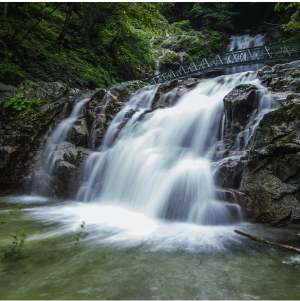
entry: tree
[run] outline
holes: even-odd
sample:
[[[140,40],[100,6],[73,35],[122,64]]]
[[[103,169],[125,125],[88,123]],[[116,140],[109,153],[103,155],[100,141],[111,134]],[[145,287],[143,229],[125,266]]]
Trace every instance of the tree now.
[[[285,17],[286,16],[279,15],[283,24],[272,24],[274,25],[281,28],[283,30],[286,41],[299,41],[300,37],[300,4],[299,2],[287,3],[278,2],[275,7],[275,11],[280,12],[285,11],[285,13],[289,15],[289,20],[287,21]]]
[[[224,30],[224,28],[230,29],[234,29],[232,22],[232,16],[239,13],[233,12],[229,10],[232,6],[232,3],[216,2],[211,3],[207,2],[200,2],[196,3],[190,13],[192,18],[196,19],[199,23],[200,27],[204,27],[207,29],[219,29]]]

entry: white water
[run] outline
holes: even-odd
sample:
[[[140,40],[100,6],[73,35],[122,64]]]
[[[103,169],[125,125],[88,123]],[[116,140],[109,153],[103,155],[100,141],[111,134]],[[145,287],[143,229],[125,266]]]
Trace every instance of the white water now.
[[[86,102],[90,100],[90,98],[84,98],[84,99],[76,103],[72,111],[70,116],[62,121],[58,125],[55,129],[52,134],[49,138],[47,142],[48,145],[57,143],[60,141],[64,141],[66,138],[72,126],[75,122],[83,107]]]
[[[228,224],[239,219],[239,211],[237,207],[225,205],[216,200],[213,173],[210,164],[210,152],[223,137],[220,130],[223,118],[223,97],[237,85],[243,83],[260,84],[253,73],[242,73],[203,81],[192,91],[183,96],[174,107],[156,110],[152,113],[140,118],[146,109],[150,109],[157,87],[153,86],[141,89],[137,93],[114,119],[107,132],[104,143],[99,152],[90,155],[87,160],[84,173],[85,177],[85,182],[78,192],[77,201],[95,202],[110,206],[121,206],[127,209],[143,213],[151,218],[156,218],[206,225]],[[119,134],[118,129],[125,116],[131,111],[135,112]]]
[[[264,36],[260,34],[259,34],[253,37],[249,36],[251,35],[231,36],[230,38],[230,42],[227,48],[227,51],[231,51],[235,50],[242,49],[250,48],[264,45]],[[228,68],[225,73],[228,74],[232,74],[242,72],[259,69],[264,65],[262,64],[254,64],[256,65],[241,66],[232,68]]]
[[[48,139],[40,161],[39,169],[36,173],[33,184],[34,191],[41,195],[51,195],[49,190],[50,184],[50,178],[53,172],[54,167],[57,160],[62,154],[59,143],[65,141],[70,131],[72,126],[75,122],[82,110],[86,102],[90,100],[90,98],[85,98],[75,103],[75,104],[70,116],[59,123],[53,132]]]

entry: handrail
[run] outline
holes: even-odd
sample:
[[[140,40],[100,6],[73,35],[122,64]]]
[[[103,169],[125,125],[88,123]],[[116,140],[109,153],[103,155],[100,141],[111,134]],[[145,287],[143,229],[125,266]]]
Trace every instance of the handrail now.
[[[212,55],[202,59],[201,61],[183,64],[178,67],[175,67],[169,70],[165,71],[146,79],[146,81],[152,84],[160,83],[177,78],[184,78],[189,75],[193,75],[206,73],[227,68],[231,68],[237,66],[248,65],[260,63],[287,61],[291,61],[296,59],[300,59],[300,42],[293,42],[289,43],[286,43],[263,46],[257,46],[255,47],[220,53],[216,55]]]

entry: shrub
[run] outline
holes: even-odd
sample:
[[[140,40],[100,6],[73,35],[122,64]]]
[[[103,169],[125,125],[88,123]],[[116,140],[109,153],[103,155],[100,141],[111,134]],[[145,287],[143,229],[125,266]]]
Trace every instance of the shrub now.
[[[178,22],[174,22],[172,25],[181,29],[182,30],[187,31],[191,29],[191,25],[189,20],[185,20]]]

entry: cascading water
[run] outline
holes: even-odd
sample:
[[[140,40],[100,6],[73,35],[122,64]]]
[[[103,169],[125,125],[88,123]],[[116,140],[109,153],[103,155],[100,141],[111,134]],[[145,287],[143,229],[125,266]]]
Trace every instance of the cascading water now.
[[[149,114],[143,116],[144,112],[149,109],[156,92],[157,87],[153,86],[141,89],[133,96],[129,102],[115,118],[108,129],[103,145],[99,151],[89,156],[87,160],[84,173],[85,177],[85,182],[80,189],[77,197],[77,201],[99,201],[104,204],[112,204],[143,212],[151,217],[187,222],[205,225],[226,224],[232,222],[237,211],[216,200],[213,173],[210,166],[211,151],[223,137],[220,133],[220,125],[224,119],[223,106],[223,97],[236,86],[243,83],[260,84],[253,73],[242,73],[203,81],[192,91],[183,96],[174,107],[156,110]],[[132,116],[126,124],[122,123],[125,116]]]
[[[231,51],[235,50],[242,49],[250,48],[258,46],[263,46],[264,44],[264,36],[260,34],[257,35],[253,37],[249,36],[251,35],[231,36],[230,38],[230,42],[227,48],[227,51]],[[229,68],[224,72],[227,74],[232,74],[242,72],[259,69],[264,65],[262,64],[253,64],[255,65],[241,66],[237,67]]]
[[[40,160],[39,170],[35,172],[35,175],[33,183],[33,191],[41,195],[52,195],[51,193],[50,182],[54,167],[57,160],[62,154],[61,145],[58,143],[65,141],[70,131],[72,126],[75,122],[83,108],[86,102],[90,100],[90,97],[86,96],[78,100],[75,104],[70,116],[59,123],[58,125],[48,139]]]

